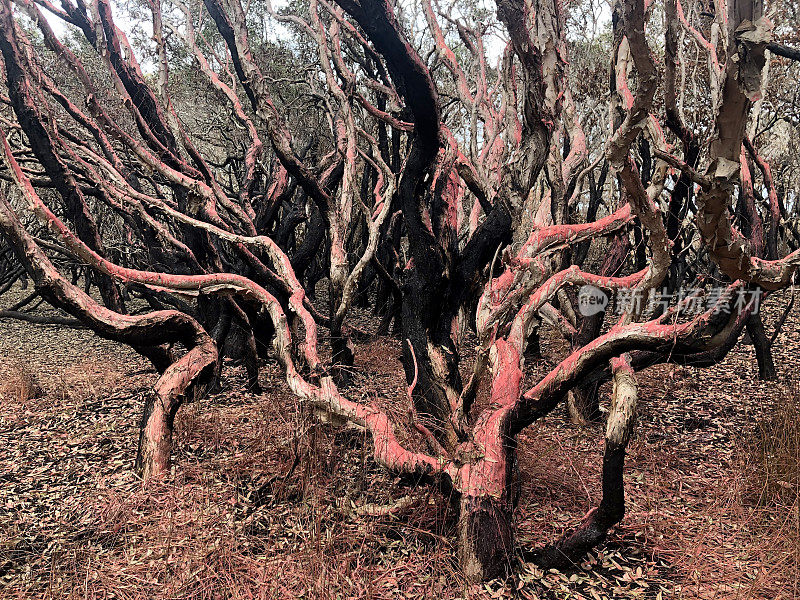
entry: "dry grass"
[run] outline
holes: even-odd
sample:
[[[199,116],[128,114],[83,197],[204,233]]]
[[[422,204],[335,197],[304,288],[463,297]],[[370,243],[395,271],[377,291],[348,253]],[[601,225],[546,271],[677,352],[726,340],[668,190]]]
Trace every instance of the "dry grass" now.
[[[12,361],[7,370],[6,378],[0,382],[0,400],[11,403],[15,403],[22,405],[31,400],[42,397],[43,391],[35,375],[28,366],[19,361]]]
[[[779,394],[773,411],[757,424],[754,452],[755,458],[754,469],[760,481],[759,504],[766,506],[771,505],[796,509],[800,492],[800,390],[794,388],[785,393]]]
[[[761,533],[761,544],[766,557],[766,578],[783,580],[794,598],[800,597],[800,389],[794,387],[778,394],[772,411],[757,423],[754,439],[749,446],[751,459],[746,468],[748,486],[745,500],[756,504],[756,530]]]

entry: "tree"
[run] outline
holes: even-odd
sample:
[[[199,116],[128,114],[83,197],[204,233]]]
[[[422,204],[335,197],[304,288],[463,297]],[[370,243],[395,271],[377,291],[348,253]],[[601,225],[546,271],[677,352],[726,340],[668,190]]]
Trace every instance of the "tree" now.
[[[752,297],[790,284],[800,260],[792,228],[768,163],[745,133],[753,104],[760,101],[772,28],[759,2],[717,2],[710,16],[671,0],[663,4],[664,28],[655,21],[656,9],[640,0],[619,0],[613,4],[611,33],[585,44],[570,36],[566,11],[578,16],[583,5],[567,6],[553,0],[497,0],[497,23],[475,9],[448,10],[424,0],[418,14],[384,0],[317,0],[276,13],[268,3],[249,7],[291,27],[294,36],[282,46],[260,37],[239,0],[204,0],[203,4],[149,0],[153,70],[147,74],[105,0],[90,4],[39,0],[1,0],[0,49],[8,94],[1,123],[9,198],[0,200],[0,229],[17,262],[5,260],[4,281],[14,281],[24,268],[40,295],[101,335],[130,345],[150,360],[161,376],[145,404],[136,466],[143,477],[157,476],[168,469],[174,417],[182,402],[205,392],[219,376],[226,353],[243,358],[253,390],[258,388],[259,359],[274,358],[283,365],[287,386],[326,422],[359,426],[371,435],[373,457],[383,468],[448,489],[459,509],[459,559],[467,577],[478,580],[503,574],[513,562],[517,435],[572,396],[573,413],[598,418],[599,384],[613,382],[605,429],[602,500],[574,531],[533,555],[543,567],[567,566],[596,544],[624,515],[623,464],[637,405],[636,372],[661,361],[710,366],[725,356],[747,326],[764,360],[769,347]],[[348,399],[347,370],[360,331],[346,324],[348,311],[373,287],[402,332],[411,422],[394,422],[381,408]],[[562,336],[571,353],[528,389],[521,389],[527,351],[545,325]],[[607,101],[572,80],[569,53],[608,65],[610,94],[608,126],[597,114]],[[90,267],[84,278],[99,289],[102,304],[65,278],[45,250],[54,250]],[[637,298],[617,314],[580,312],[586,292]],[[690,91],[683,76],[689,42],[705,50],[707,73]],[[54,34],[41,8],[74,27],[85,42],[67,44]],[[671,295],[690,283],[694,290],[650,312],[639,300],[665,288]],[[477,335],[476,357],[465,383],[460,370],[467,326]],[[328,275],[328,314],[313,304],[320,271]],[[130,296],[146,301],[153,311],[135,317],[126,313]],[[319,327],[330,331],[330,361],[320,358]],[[490,67],[488,54],[499,39],[506,42],[498,66]],[[33,218],[48,232],[43,243],[19,217]],[[208,83],[208,93],[195,94],[196,78],[189,61]],[[757,167],[766,199],[757,193],[748,155]],[[702,275],[722,278],[725,285],[706,291]],[[225,136],[208,131],[213,118],[221,122]],[[686,123],[686,107],[695,104],[695,121]],[[653,54],[657,47],[664,57],[663,75]],[[302,65],[292,77],[288,59]],[[20,15],[36,24],[38,39]]]

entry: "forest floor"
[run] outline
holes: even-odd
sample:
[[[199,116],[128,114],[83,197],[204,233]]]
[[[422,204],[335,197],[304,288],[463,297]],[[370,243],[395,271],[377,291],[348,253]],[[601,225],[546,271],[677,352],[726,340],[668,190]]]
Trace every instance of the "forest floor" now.
[[[661,365],[641,374],[638,422],[626,463],[627,515],[603,545],[571,572],[542,572],[529,563],[517,565],[513,579],[468,587],[454,565],[453,519],[436,492],[424,487],[410,490],[416,501],[400,518],[362,516],[358,508],[366,502],[386,504],[408,492],[370,461],[359,436],[320,425],[290,395],[274,360],[262,367],[263,395],[245,393],[242,369],[229,368],[221,392],[181,408],[176,423],[173,472],[166,480],[144,484],[132,474],[142,391],[156,379],[146,362],[126,347],[100,339],[87,330],[0,321],[0,598],[307,598],[311,600],[359,598],[615,598],[800,598],[800,536],[798,532],[798,399],[800,319],[795,308],[774,345],[778,382],[759,382],[752,346],[739,344],[723,363],[705,370]],[[520,435],[521,498],[517,524],[518,544],[527,549],[540,547],[575,525],[598,500],[603,437],[601,426],[577,427],[558,410]],[[405,392],[397,339],[381,338],[359,345],[350,397],[396,397],[400,416]],[[543,337],[543,358],[528,368],[532,373],[555,363],[562,354],[557,340]],[[768,334],[774,330],[778,301],[770,299],[764,312]]]

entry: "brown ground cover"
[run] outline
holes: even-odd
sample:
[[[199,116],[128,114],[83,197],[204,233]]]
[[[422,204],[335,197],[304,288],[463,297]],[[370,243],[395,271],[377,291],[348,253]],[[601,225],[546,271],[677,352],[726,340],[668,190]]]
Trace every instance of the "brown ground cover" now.
[[[798,349],[800,345],[800,320],[793,313],[774,345],[779,382],[759,382],[752,347],[740,344],[721,364],[706,370],[669,366],[654,367],[641,375],[639,417],[627,464],[628,513],[606,542],[572,572],[542,572],[531,565],[518,565],[514,579],[466,588],[453,563],[452,518],[433,489],[405,487],[371,463],[358,434],[322,427],[289,395],[277,365],[267,361],[262,370],[263,395],[247,394],[242,371],[232,367],[220,393],[180,409],[172,475],[166,481],[143,484],[132,473],[142,392],[156,377],[136,353],[82,330],[2,321],[0,327],[0,596],[6,598],[567,598],[800,598],[798,527]],[[518,514],[518,539],[525,548],[540,546],[572,526],[598,501],[602,429],[571,425],[560,410],[527,430],[520,438],[522,496]],[[359,347],[351,395],[394,398],[391,408],[402,418],[405,400],[398,341],[381,337]],[[414,500],[401,517],[363,515],[364,504],[387,504],[410,492]],[[553,364],[561,354],[558,340],[545,336],[543,362]],[[775,300],[765,308],[768,333],[777,319]]]

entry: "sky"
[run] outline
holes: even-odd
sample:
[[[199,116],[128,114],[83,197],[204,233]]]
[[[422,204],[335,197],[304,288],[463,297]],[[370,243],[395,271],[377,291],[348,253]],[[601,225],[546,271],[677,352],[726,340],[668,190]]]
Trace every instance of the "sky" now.
[[[134,29],[134,21],[129,18],[129,12],[112,1],[112,8],[115,24],[130,37]],[[505,46],[505,41],[495,35],[485,41],[489,64],[497,64]],[[41,7],[46,19],[57,36],[63,40],[68,30],[68,25],[58,17]],[[288,35],[288,31],[282,24],[272,21],[273,35],[269,36],[273,42]],[[478,7],[494,12],[494,2],[486,0],[478,0]],[[272,0],[272,5],[276,12],[288,4],[287,0]],[[145,18],[139,22],[139,26],[145,28],[149,35],[149,19]],[[142,67],[146,72],[149,66],[142,63]],[[420,27],[425,27],[424,20],[420,23]],[[405,4],[409,4],[408,0],[400,0]],[[459,12],[454,9],[455,14]]]
[[[504,32],[500,35],[496,31],[485,38],[484,42],[489,64],[494,65],[498,64],[506,44]],[[128,11],[112,0],[112,8],[116,24],[130,37],[134,29],[134,21],[130,19]],[[67,25],[55,15],[42,8],[44,14],[57,36],[63,39],[67,32]],[[607,0],[594,0],[593,4],[599,17],[598,25],[610,19],[610,8]],[[284,38],[288,35],[288,31],[284,25],[272,21],[273,30],[269,38],[273,41]],[[449,0],[452,4],[448,7],[448,0],[441,0],[441,9],[449,11],[452,16],[456,17],[460,16],[457,2]],[[478,7],[491,13],[497,9],[494,0],[477,0]],[[156,70],[154,65],[138,57],[142,67],[145,72]],[[288,4],[288,0],[272,0],[272,5],[275,10],[279,10]],[[149,38],[149,17],[139,20],[139,26],[144,28],[147,38]],[[420,13],[420,21],[416,27],[417,31],[422,31],[428,27]],[[411,5],[416,0],[400,0],[401,6],[407,6],[411,11]]]

